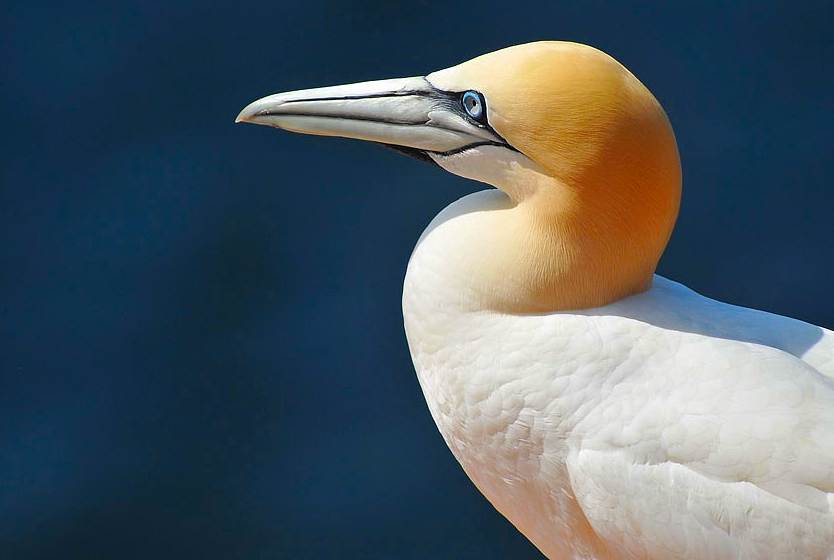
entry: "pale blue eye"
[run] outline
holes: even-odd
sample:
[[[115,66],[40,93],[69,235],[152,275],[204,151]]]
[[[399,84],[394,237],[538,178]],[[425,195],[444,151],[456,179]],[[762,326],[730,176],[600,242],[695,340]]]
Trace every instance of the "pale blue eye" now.
[[[474,119],[480,121],[484,118],[484,104],[483,99],[480,94],[474,91],[467,91],[462,96],[461,101],[464,109],[469,116]]]

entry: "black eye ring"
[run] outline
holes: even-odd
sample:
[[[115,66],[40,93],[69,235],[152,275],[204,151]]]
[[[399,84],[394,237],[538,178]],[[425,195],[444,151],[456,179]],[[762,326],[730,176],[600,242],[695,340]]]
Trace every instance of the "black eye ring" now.
[[[485,101],[482,95],[478,92],[470,90],[463,93],[461,97],[461,103],[462,107],[468,116],[480,123],[485,124],[486,122],[486,112]]]

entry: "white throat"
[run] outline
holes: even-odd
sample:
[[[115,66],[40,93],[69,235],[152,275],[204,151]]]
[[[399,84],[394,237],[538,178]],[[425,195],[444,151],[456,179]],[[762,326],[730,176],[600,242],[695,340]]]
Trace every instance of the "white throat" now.
[[[552,178],[536,163],[525,155],[502,146],[482,145],[451,155],[431,154],[432,159],[442,168],[452,173],[463,177],[492,185],[505,192],[516,202],[525,199],[538,189],[552,183]]]

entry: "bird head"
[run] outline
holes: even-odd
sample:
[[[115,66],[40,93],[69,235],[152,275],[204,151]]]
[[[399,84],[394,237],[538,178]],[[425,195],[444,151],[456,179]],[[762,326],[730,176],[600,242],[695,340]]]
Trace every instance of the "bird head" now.
[[[615,59],[592,47],[568,42],[538,42],[506,48],[421,77],[384,80],[276,94],[255,101],[242,110],[237,120],[311,134],[343,136],[376,142],[437,165],[456,174],[491,184],[509,197],[502,210],[513,209],[527,231],[515,241],[533,246],[527,266],[516,257],[500,266],[531,267],[524,277],[526,295],[515,297],[508,308],[525,311],[598,306],[646,288],[675,223],[680,199],[680,164],[674,134],[662,107],[646,87]]]

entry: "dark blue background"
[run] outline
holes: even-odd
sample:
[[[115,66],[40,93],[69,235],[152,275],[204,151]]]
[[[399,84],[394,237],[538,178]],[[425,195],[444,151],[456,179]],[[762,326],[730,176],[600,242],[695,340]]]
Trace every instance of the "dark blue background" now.
[[[426,73],[504,46],[539,39],[575,40],[600,47],[628,66],[660,99],[675,126],[684,167],[684,196],[680,220],[659,271],[712,297],[834,326],[832,235],[833,2],[659,2],[655,5],[590,1],[401,3],[388,1],[57,3],[47,1],[0,7],[0,129],[2,133],[2,376],[0,380],[0,556],[59,558],[535,558],[538,553],[475,491],[446,449],[422,400],[402,332],[399,297],[408,255],[423,228],[444,205],[482,186],[366,143],[296,135],[232,122],[244,104],[275,91]]]

